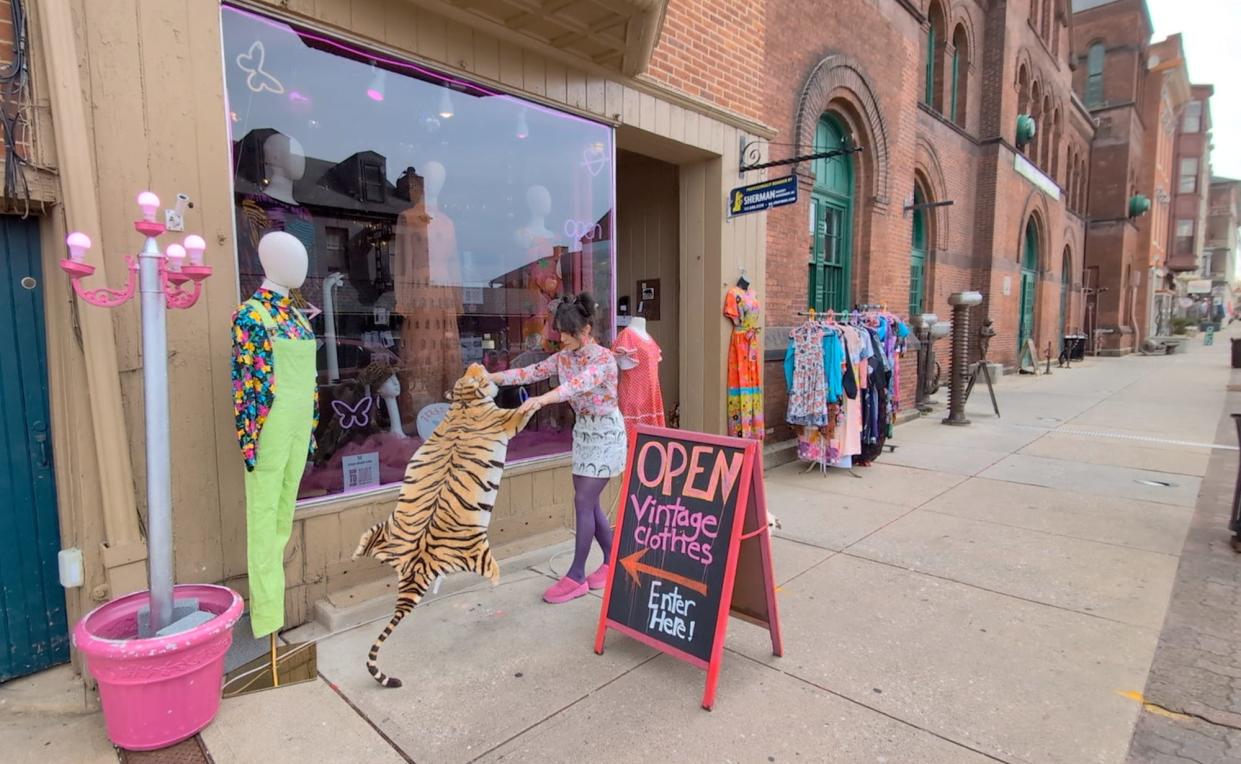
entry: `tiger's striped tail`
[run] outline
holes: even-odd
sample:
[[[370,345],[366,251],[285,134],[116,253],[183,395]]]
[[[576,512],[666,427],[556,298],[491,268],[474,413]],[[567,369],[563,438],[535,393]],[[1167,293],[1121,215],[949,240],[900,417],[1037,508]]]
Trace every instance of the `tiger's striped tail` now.
[[[370,674],[381,686],[389,688],[398,688],[402,686],[401,680],[384,674],[379,668],[377,662],[378,653],[382,645],[407,614],[413,609],[413,604],[402,600],[398,602],[394,615],[387,625],[371,646],[366,663],[367,670]]]

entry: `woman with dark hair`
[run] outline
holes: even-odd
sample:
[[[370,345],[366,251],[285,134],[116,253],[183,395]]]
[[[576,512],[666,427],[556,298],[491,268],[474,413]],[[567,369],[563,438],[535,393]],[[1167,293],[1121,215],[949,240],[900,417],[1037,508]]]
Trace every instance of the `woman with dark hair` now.
[[[576,543],[573,560],[565,577],[553,584],[544,594],[544,600],[555,605],[572,600],[606,584],[612,541],[610,524],[600,504],[600,496],[610,478],[621,475],[625,465],[627,445],[625,425],[617,403],[618,366],[613,352],[596,343],[592,333],[596,304],[588,292],[560,302],[555,311],[552,325],[560,335],[562,350],[534,365],[490,374],[490,379],[498,385],[531,384],[557,375],[560,385],[548,392],[525,401],[520,408],[535,411],[553,404],[568,402],[577,416],[573,431],[572,466],[576,528]],[[588,576],[584,570],[592,542],[597,540],[604,554],[604,563]]]

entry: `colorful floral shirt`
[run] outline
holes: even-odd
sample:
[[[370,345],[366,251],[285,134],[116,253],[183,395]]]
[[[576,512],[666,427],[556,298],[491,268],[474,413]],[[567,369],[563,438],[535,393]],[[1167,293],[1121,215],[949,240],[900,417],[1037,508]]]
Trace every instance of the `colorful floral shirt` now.
[[[533,365],[501,372],[499,385],[519,385],[535,383],[556,375],[560,382],[559,390],[562,400],[567,400],[577,415],[600,416],[610,414],[618,409],[617,391],[618,369],[613,352],[594,342],[575,351],[562,350]]]
[[[293,305],[290,297],[265,289],[258,289],[252,298],[268,311],[277,328],[277,337],[270,337],[257,308],[248,301],[239,307],[233,317],[232,375],[236,432],[247,470],[252,471],[256,463],[259,434],[275,399],[276,390],[273,339],[313,339],[314,334],[307,320]],[[309,440],[309,455],[315,452],[314,432],[318,423],[318,390],[315,394],[315,413]]]

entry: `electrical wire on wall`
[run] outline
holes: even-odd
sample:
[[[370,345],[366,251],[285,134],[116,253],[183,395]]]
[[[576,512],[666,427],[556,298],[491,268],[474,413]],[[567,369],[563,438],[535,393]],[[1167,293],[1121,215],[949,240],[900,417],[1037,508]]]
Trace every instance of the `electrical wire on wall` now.
[[[30,122],[27,116],[29,93],[28,41],[24,0],[10,0],[13,39],[11,60],[0,71],[0,128],[3,132],[5,168],[3,186],[5,198],[11,202],[22,198],[26,206],[24,214],[28,215],[31,197],[25,169],[30,163],[18,148],[23,136],[29,139]]]

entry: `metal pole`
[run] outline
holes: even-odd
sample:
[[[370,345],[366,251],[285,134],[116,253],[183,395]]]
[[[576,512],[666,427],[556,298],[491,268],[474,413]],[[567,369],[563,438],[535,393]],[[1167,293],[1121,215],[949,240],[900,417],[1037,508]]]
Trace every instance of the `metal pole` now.
[[[978,292],[953,293],[948,300],[954,311],[952,325],[953,339],[952,346],[951,375],[949,387],[949,416],[943,420],[944,424],[961,426],[970,424],[964,413],[966,376],[968,371],[969,333],[969,309],[982,302],[982,294]]]
[[[150,632],[154,634],[171,623],[173,610],[173,568],[171,510],[170,447],[166,329],[166,300],[160,272],[162,257],[156,238],[148,237],[139,258],[139,284],[141,299],[147,477],[147,525],[150,593]]]

